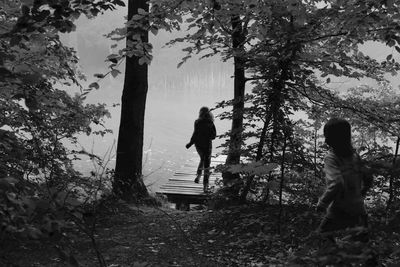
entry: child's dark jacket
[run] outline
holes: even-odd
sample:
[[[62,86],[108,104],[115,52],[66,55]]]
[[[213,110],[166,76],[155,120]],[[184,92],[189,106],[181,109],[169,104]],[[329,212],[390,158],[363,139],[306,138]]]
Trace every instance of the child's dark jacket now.
[[[196,147],[203,149],[207,149],[211,147],[212,145],[212,140],[215,139],[216,135],[216,129],[214,124],[212,120],[206,119],[197,119],[194,124],[194,131],[191,138],[189,145],[195,144]]]

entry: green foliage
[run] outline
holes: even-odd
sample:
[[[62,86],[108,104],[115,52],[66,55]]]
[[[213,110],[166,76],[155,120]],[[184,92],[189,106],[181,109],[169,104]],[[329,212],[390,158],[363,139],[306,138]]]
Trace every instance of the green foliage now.
[[[60,237],[67,227],[67,223],[64,218],[66,217],[64,213],[67,211],[72,211],[81,203],[71,196],[68,196],[64,193],[55,191],[55,188],[49,188],[48,195],[40,186],[10,177],[1,178],[2,185],[7,184],[7,190],[3,186],[1,192],[1,212],[2,216],[1,223],[3,228],[2,235],[6,234],[10,234],[23,239],[31,238],[36,239],[42,238],[45,236]]]
[[[84,77],[77,67],[78,60],[73,49],[64,46],[60,41],[59,32],[69,32],[75,29],[74,21],[82,14],[91,17],[105,10],[113,10],[116,5],[125,5],[122,1],[6,1],[0,3],[0,88],[0,149],[0,242],[2,243],[11,238],[19,240],[31,239],[60,241],[69,238],[68,234],[70,229],[78,227],[89,235],[94,228],[85,219],[89,203],[96,203],[102,194],[107,194],[110,181],[103,177],[110,177],[111,173],[101,173],[86,178],[74,169],[74,162],[84,153],[71,149],[77,146],[77,134],[96,134],[103,135],[111,131],[103,127],[104,119],[110,116],[104,104],[84,104],[82,95],[72,96],[58,87],[71,86],[71,82],[80,87],[79,80]],[[73,266],[79,265],[73,255],[60,246],[60,257]]]
[[[0,85],[5,93],[12,95],[23,93],[21,89],[25,85],[35,86],[45,81],[62,83],[69,86],[71,81],[79,86],[79,80],[84,78],[77,65],[78,59],[74,50],[63,45],[59,37],[59,32],[66,33],[76,30],[74,22],[82,13],[89,18],[107,10],[114,10],[117,5],[125,5],[121,0],[103,1],[90,0],[86,1],[75,0],[71,1],[16,1],[6,0],[1,2],[0,11]]]
[[[318,234],[315,230],[320,222],[319,214],[315,213],[310,206],[300,204],[285,206],[280,226],[281,230],[279,235],[277,223],[280,207],[276,205],[251,205],[232,206],[218,211],[210,211],[201,222],[197,231],[202,233],[203,243],[212,240],[214,255],[225,265],[252,266],[369,266],[396,265],[400,261],[398,247],[399,237],[398,219],[391,219],[387,224],[383,209],[375,209],[371,211],[369,234],[363,228],[342,230],[333,234],[335,242],[331,241],[326,234]]]
[[[65,148],[65,142],[76,143],[78,133],[92,134],[92,122],[102,126],[104,116],[110,116],[104,105],[84,105],[79,96],[71,97],[65,91],[54,89],[51,84],[44,82],[36,87],[30,86],[24,86],[24,94],[9,96],[5,94],[0,94],[1,111],[0,124],[4,128],[0,131],[5,138],[1,140],[2,148],[1,153],[8,156],[1,159],[2,169],[6,174],[37,175],[46,173],[49,180],[53,180],[64,171],[72,167],[70,160],[74,158],[73,154]],[[109,130],[100,130],[97,134],[105,134]]]
[[[85,178],[73,168],[73,161],[78,158],[80,153],[66,149],[66,143],[75,144],[78,133],[91,133],[91,121],[95,121],[100,124],[104,115],[108,114],[103,105],[83,105],[80,96],[70,97],[66,92],[54,89],[48,84],[43,84],[35,97],[30,95],[35,102],[35,108],[24,106],[23,100],[0,98],[1,106],[3,110],[0,122],[3,127],[0,131],[3,138],[0,139],[0,167],[1,171],[0,180],[0,242],[4,242],[11,237],[19,240],[32,239],[50,239],[56,242],[68,238],[67,232],[78,225],[87,227],[83,215],[88,211],[84,203],[97,201],[101,194],[107,193],[106,184],[110,185],[110,181],[93,176]],[[67,261],[74,261],[73,255],[69,255]],[[98,132],[104,134],[108,130],[102,130]]]

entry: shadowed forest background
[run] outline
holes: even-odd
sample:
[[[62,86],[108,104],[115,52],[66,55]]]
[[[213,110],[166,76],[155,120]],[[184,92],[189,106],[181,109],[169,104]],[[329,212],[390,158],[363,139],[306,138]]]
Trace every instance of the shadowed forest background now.
[[[0,5],[0,264],[6,266],[325,266],[396,266],[399,262],[399,119],[399,105],[400,1],[328,1],[152,0],[148,1],[46,0],[3,1]],[[321,236],[314,232],[322,216],[313,209],[324,187],[323,159],[327,149],[320,129],[332,115],[346,118],[353,126],[353,144],[374,179],[374,186],[366,198],[371,223],[369,242],[353,242],[351,237],[357,229],[340,232],[336,244],[323,244]],[[193,130],[193,122],[200,106],[212,106],[216,119],[218,138],[214,143],[214,154],[226,155],[226,162],[212,171],[221,173],[221,181],[205,203],[187,211],[171,210],[165,199],[153,193],[174,171],[197,155],[183,148]]]

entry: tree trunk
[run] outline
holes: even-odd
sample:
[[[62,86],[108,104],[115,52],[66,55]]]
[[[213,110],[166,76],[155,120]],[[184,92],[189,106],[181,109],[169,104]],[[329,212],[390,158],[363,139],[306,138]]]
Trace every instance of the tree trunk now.
[[[316,126],[314,126],[314,176],[317,177],[317,139],[318,135],[317,134],[317,130],[318,130]]]
[[[270,125],[271,117],[272,119],[272,114],[271,109],[267,108],[266,111],[267,113],[265,117],[266,117],[262,131],[260,136],[260,140],[257,147],[257,151],[255,160],[258,161],[262,159],[263,153],[263,149],[265,144],[267,133],[268,126]]]
[[[263,150],[265,143],[267,135],[267,130],[270,123],[272,117],[272,113],[270,109],[267,104],[266,112],[268,113],[265,116],[265,121],[260,135],[260,139],[257,147],[257,151],[255,161],[260,161],[262,158],[263,154]],[[250,190],[253,181],[255,176],[251,175],[247,180],[244,187],[240,197],[241,202],[245,202],[247,195]]]
[[[387,202],[387,210],[390,209],[391,205],[393,201],[394,195],[394,190],[393,186],[394,182],[394,170],[399,150],[400,142],[400,137],[397,137],[396,147],[395,148],[395,152],[392,163],[392,168],[389,180],[389,198]]]
[[[141,199],[148,196],[148,192],[143,182],[142,174],[143,141],[145,108],[148,85],[148,68],[147,64],[140,65],[138,62],[139,58],[135,56],[130,57],[126,57],[126,66],[121,108],[121,116],[117,148],[117,157],[114,182],[113,187],[114,193],[120,198],[128,201]],[[139,7],[147,11],[149,8],[146,0],[128,0],[128,21],[137,11]],[[148,42],[148,32],[142,30],[137,28],[128,28],[128,31],[141,34],[143,42]]]
[[[244,100],[245,90],[245,72],[244,61],[241,54],[244,52],[244,44],[245,36],[243,31],[242,22],[239,16],[232,16],[231,22],[233,31],[232,36],[232,41],[233,49],[235,54],[234,59],[234,95],[232,119],[232,124],[230,134],[229,148],[226,163],[227,165],[238,164],[240,163],[241,149],[242,143],[243,121]],[[233,174],[229,172],[223,172],[223,180],[225,185],[231,181],[238,178],[238,174]]]
[[[273,83],[274,85],[272,89],[273,91],[269,97],[269,101],[266,108],[265,120],[263,128],[260,136],[260,140],[257,147],[257,151],[255,161],[261,161],[263,154],[263,149],[265,144],[267,131],[268,127],[272,120],[272,125],[278,121],[276,118],[282,105],[283,105],[282,92],[284,89],[284,84],[287,78],[290,61],[283,64],[282,63],[281,74],[277,82]],[[240,198],[242,202],[245,200],[253,182],[255,176],[250,176],[246,182]],[[274,145],[276,131],[275,127],[271,135],[270,152],[270,162],[274,161],[273,160],[274,150]],[[269,188],[267,188],[267,195],[269,195]],[[271,174],[268,179],[271,180]]]
[[[278,225],[278,232],[280,235],[281,231],[281,220],[283,208],[282,205],[282,199],[284,182],[285,160],[285,155],[287,142],[286,141],[287,137],[285,133],[284,135],[284,141],[282,151],[281,170],[281,175],[279,193],[279,206]]]

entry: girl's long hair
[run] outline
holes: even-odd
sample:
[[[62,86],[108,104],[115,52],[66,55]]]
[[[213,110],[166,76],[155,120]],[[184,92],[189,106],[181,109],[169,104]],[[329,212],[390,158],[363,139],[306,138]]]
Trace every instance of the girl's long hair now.
[[[209,109],[210,108],[203,106],[205,107],[201,107],[199,113],[199,119],[205,119],[209,120],[213,122],[214,120],[214,119],[213,115]]]
[[[354,151],[352,144],[351,137],[351,125],[346,120],[339,118],[332,118],[324,125],[324,135],[326,139],[326,143],[331,147],[336,155],[340,157],[348,157],[353,155]]]

